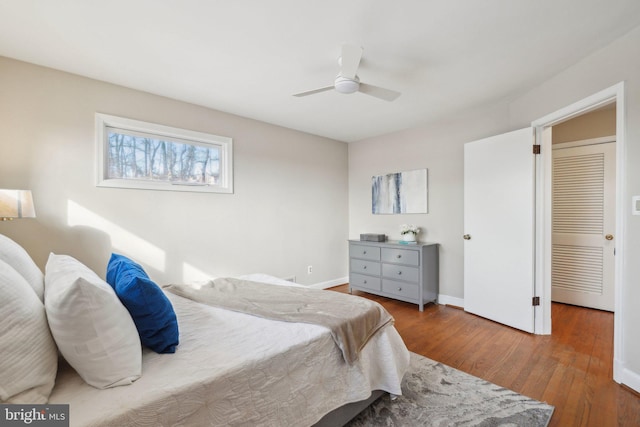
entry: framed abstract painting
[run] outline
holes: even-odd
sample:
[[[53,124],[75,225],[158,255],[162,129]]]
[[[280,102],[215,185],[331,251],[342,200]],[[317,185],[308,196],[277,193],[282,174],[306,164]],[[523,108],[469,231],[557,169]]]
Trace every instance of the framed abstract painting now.
[[[374,176],[372,178],[372,214],[401,214],[428,213],[428,202],[427,169],[414,170]]]

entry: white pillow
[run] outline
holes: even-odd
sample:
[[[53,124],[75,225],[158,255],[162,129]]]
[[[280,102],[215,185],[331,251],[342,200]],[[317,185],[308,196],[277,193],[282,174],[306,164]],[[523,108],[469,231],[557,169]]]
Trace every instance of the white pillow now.
[[[120,301],[112,288],[92,271],[74,258],[64,255],[56,255],[51,253],[47,262],[45,272],[45,306],[51,331],[60,351],[66,360],[88,384],[101,389],[130,384],[141,376],[142,349],[138,333],[130,314]]]
[[[44,306],[22,275],[5,262],[0,260],[0,403],[46,404],[56,379],[58,355],[56,346],[49,330]]]
[[[17,243],[6,236],[0,234],[0,259],[8,264],[24,277],[28,283],[35,291],[41,302],[43,301],[44,285],[44,277],[41,271],[26,251]]]

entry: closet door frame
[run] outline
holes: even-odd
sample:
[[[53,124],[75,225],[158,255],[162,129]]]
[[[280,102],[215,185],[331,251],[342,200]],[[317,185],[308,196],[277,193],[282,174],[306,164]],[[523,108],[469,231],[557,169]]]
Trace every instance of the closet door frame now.
[[[615,295],[613,379],[619,383],[628,383],[623,376],[626,364],[623,358],[623,341],[622,326],[624,306],[622,298],[625,286],[623,266],[625,242],[625,209],[627,205],[624,200],[625,190],[624,182],[626,153],[624,83],[621,82],[532,122],[535,129],[536,141],[541,147],[541,153],[536,172],[536,221],[535,286],[536,294],[540,296],[541,304],[535,308],[535,330],[537,334],[551,334],[551,317],[552,209],[552,151],[551,130],[552,126],[612,103],[616,104],[616,226]]]

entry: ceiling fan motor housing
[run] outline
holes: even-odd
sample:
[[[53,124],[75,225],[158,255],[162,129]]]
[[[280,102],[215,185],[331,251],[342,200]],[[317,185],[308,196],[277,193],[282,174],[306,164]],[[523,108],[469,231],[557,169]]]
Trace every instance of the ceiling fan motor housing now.
[[[358,91],[360,86],[359,79],[356,75],[354,79],[343,77],[339,75],[336,78],[334,84],[335,90],[340,93],[346,94],[350,94]]]

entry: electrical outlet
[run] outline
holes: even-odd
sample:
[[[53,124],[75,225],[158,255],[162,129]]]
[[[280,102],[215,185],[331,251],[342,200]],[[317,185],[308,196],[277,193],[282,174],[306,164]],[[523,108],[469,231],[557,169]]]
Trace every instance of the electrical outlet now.
[[[632,215],[640,215],[640,196],[633,196],[632,199]]]
[[[313,266],[311,265],[310,264],[307,268],[307,274],[312,274],[313,270]]]

